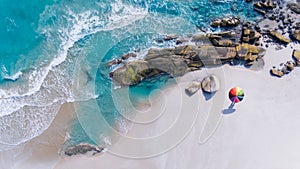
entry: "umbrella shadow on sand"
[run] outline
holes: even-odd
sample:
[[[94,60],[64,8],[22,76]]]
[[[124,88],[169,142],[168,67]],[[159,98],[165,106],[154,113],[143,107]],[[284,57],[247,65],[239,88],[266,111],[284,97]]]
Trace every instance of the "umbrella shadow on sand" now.
[[[224,114],[231,114],[235,112],[237,110],[235,109],[234,108],[235,103],[233,101],[226,110],[225,108],[222,112]]]

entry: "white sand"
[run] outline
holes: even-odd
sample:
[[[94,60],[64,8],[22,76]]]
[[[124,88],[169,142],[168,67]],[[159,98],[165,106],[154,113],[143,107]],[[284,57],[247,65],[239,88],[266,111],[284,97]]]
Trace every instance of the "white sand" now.
[[[300,90],[298,90],[300,83],[300,68],[296,68],[293,72],[280,79],[269,75],[269,71],[272,66],[277,66],[291,59],[292,49],[289,47],[280,51],[269,48],[265,56],[265,68],[260,71],[252,71],[239,66],[233,67],[227,65],[220,67],[190,73],[178,79],[178,83],[163,90],[158,98],[151,100],[152,105],[148,113],[160,114],[156,111],[162,112],[161,116],[153,122],[144,124],[134,124],[127,135],[131,137],[148,138],[163,134],[175,128],[178,135],[185,139],[173,148],[174,139],[181,139],[176,134],[159,140],[153,140],[144,145],[137,141],[132,145],[127,138],[121,138],[119,142],[114,144],[111,150],[127,155],[149,155],[163,152],[171,147],[169,151],[151,158],[135,159],[117,156],[110,152],[107,152],[95,157],[76,156],[59,159],[52,151],[49,157],[36,154],[30,159],[41,160],[41,156],[47,158],[41,164],[49,164],[50,166],[37,167],[34,161],[26,160],[14,168],[48,168],[63,169],[130,169],[214,169],[280,169],[284,168],[299,169],[300,149],[300,113],[298,109]],[[184,89],[194,79],[203,77],[211,73],[216,74],[221,80],[222,88],[207,102],[201,91],[190,97],[185,94]],[[245,93],[244,101],[235,105],[236,111],[231,114],[222,114],[222,110],[226,109],[231,104],[226,94],[232,86],[239,86],[244,89]],[[188,124],[181,121],[178,117],[188,120]],[[192,130],[186,131],[190,125]],[[58,151],[57,147],[50,149]],[[299,45],[295,47],[300,49]]]

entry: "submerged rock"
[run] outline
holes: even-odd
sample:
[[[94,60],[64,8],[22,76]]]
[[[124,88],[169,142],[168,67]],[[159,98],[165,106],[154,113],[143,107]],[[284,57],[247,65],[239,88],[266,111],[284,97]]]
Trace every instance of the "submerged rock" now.
[[[86,143],[82,143],[80,144],[79,144],[75,146],[66,148],[66,150],[64,150],[64,154],[67,156],[71,156],[81,154],[92,153],[92,155],[93,155],[103,152],[104,148],[92,145]]]
[[[189,86],[189,87],[185,89],[187,94],[192,95],[196,93],[201,87],[201,83],[197,81],[193,81]]]
[[[210,76],[205,77],[201,83],[201,88],[202,86],[203,91],[210,93],[213,93],[219,90],[220,88],[220,82],[218,78],[214,75],[210,75]]]

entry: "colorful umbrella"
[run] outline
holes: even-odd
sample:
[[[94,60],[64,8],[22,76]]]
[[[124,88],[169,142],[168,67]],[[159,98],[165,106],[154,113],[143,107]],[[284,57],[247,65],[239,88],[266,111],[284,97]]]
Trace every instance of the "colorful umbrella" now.
[[[243,100],[244,96],[244,91],[239,87],[233,87],[229,92],[229,98],[233,103],[237,103]]]

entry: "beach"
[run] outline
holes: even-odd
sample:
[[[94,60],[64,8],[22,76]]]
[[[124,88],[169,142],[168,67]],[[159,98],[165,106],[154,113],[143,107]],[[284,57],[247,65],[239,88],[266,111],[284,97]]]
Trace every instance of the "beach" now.
[[[300,114],[295,111],[297,102],[297,86],[300,82],[298,78],[300,71],[297,67],[294,71],[280,79],[269,75],[269,68],[291,59],[291,54],[293,50],[290,46],[282,50],[278,51],[271,47],[268,49],[264,58],[265,62],[264,69],[257,71],[249,70],[239,66],[234,67],[227,65],[217,68],[210,68],[206,70],[195,71],[178,78],[176,85],[171,85],[162,90],[159,95],[164,95],[165,101],[162,101],[156,97],[152,102],[151,108],[147,113],[160,109],[162,105],[166,106],[164,113],[160,118],[152,123],[144,125],[137,124],[132,126],[128,134],[132,137],[144,137],[150,133],[160,133],[162,128],[168,128],[170,118],[175,118],[178,107],[173,104],[179,98],[173,96],[181,96],[182,102],[187,102],[191,104],[184,104],[180,109],[180,113],[189,114],[196,110],[200,110],[198,116],[187,135],[180,143],[166,152],[154,157],[138,159],[125,158],[114,154],[108,151],[92,157],[81,155],[69,157],[60,157],[57,153],[64,137],[63,133],[59,139],[53,142],[59,144],[54,147],[49,147],[45,149],[45,145],[41,145],[43,148],[42,152],[35,150],[32,157],[19,164],[23,168],[40,168],[41,165],[45,165],[45,168],[66,169],[88,168],[91,169],[102,168],[106,169],[115,168],[119,169],[132,168],[163,169],[186,168],[207,168],[211,169],[224,168],[260,168],[264,169],[283,168],[297,168],[300,149],[299,143],[300,139],[298,133]],[[230,114],[225,114],[221,111],[227,108],[231,103],[226,94],[222,97],[223,101],[222,109],[217,112],[211,112],[216,95],[209,100],[207,102],[201,91],[190,97],[185,94],[184,90],[193,79],[200,78],[210,73],[217,74],[222,82],[221,90],[227,91],[234,86],[239,86],[245,90],[245,99],[234,106],[235,111]],[[44,134],[26,144],[27,146],[37,145],[36,140],[57,137],[57,128],[62,131],[67,121],[61,120],[55,120],[50,127]],[[64,108],[57,117],[72,113],[72,109]],[[207,120],[213,127],[206,128],[208,133],[203,133]],[[126,148],[132,149],[132,152],[142,147],[132,145]],[[219,114],[213,119],[207,119],[208,116],[214,113]],[[32,160],[38,160],[40,165],[34,166]],[[204,142],[201,142],[201,133],[205,135]],[[299,48],[299,45],[293,45],[293,48]],[[51,132],[54,127],[56,132]],[[41,159],[47,159],[44,163]]]
[[[129,169],[254,169],[299,169],[300,137],[298,133],[300,116],[297,105],[299,101],[300,67],[300,2],[293,0],[281,1],[273,0],[217,1],[182,1],[162,0],[142,2],[127,0],[105,1],[55,1],[47,0],[43,3],[32,2],[16,4],[5,0],[6,8],[0,15],[4,20],[0,22],[0,32],[5,42],[0,47],[0,169]],[[28,12],[32,8],[37,10]]]

